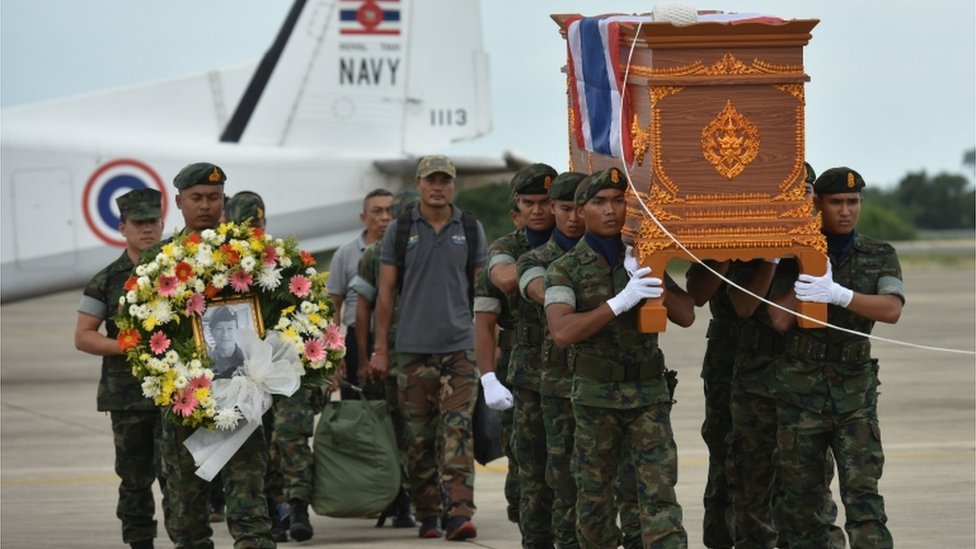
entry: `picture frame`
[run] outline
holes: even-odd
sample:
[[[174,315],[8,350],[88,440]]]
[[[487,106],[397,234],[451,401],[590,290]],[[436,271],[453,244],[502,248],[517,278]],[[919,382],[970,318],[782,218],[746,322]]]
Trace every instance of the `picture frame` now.
[[[256,335],[258,339],[264,339],[265,331],[261,309],[260,301],[257,295],[252,293],[238,296],[213,298],[207,301],[207,308],[202,316],[194,316],[192,324],[194,342],[199,352],[212,357],[216,346],[212,325],[215,318],[225,318],[229,316],[236,321],[236,330],[247,330]]]

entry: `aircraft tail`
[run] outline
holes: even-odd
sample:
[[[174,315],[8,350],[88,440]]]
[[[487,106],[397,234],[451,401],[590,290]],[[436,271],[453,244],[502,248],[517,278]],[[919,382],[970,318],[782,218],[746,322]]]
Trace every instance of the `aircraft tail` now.
[[[354,155],[387,156],[423,154],[489,132],[490,122],[488,63],[481,41],[479,0],[295,0],[275,41],[260,62],[221,135],[222,142],[284,147],[325,148]]]

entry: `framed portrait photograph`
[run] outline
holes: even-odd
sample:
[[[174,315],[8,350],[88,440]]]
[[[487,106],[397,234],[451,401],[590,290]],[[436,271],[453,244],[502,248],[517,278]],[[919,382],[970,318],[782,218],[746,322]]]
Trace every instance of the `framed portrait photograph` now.
[[[196,316],[193,321],[194,340],[199,350],[206,353],[211,359],[211,366],[215,378],[229,378],[243,365],[244,356],[238,344],[242,331],[248,331],[261,340],[265,334],[259,299],[253,294],[224,298],[216,298],[207,302],[207,308],[202,318]]]

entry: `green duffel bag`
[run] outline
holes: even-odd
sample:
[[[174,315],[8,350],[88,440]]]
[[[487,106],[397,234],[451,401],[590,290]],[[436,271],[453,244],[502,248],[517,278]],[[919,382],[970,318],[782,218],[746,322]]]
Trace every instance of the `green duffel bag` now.
[[[313,444],[315,458],[312,509],[319,515],[335,517],[362,517],[383,512],[395,498],[400,488],[400,465],[392,422],[386,401],[358,399],[329,402],[325,405],[316,428]]]

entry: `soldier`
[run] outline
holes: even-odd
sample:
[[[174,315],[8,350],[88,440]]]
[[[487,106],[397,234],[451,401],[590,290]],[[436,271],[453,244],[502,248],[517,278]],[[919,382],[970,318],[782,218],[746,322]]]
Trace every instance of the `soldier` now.
[[[260,427],[245,442],[230,459],[221,471],[227,506],[227,524],[237,549],[275,548],[264,490],[264,478],[268,464],[268,450],[263,431]],[[209,483],[196,475],[194,459],[183,443],[192,433],[194,429],[163,420],[161,454],[171,508],[168,526],[177,548],[213,548],[208,509]],[[222,169],[211,163],[201,162],[187,165],[174,177],[174,184],[178,191],[176,203],[182,214],[185,225],[184,231],[197,232],[217,227],[223,212],[223,193],[226,177]],[[147,251],[143,257],[154,257],[155,248]]]
[[[478,373],[472,355],[474,330],[471,313],[474,282],[486,259],[485,237],[480,222],[453,205],[456,171],[453,162],[443,155],[430,155],[418,162],[416,185],[421,197],[418,206],[411,210],[409,219],[396,219],[384,235],[375,316],[375,348],[369,365],[374,374],[384,378],[389,374],[389,333],[397,294],[400,298],[397,321],[396,348],[401,381],[400,399],[410,446],[408,457],[412,496],[420,523],[419,537],[439,537],[442,532],[437,524],[442,513],[441,486],[448,495],[447,523],[443,535],[449,540],[459,541],[477,536],[471,517],[474,512],[474,467],[471,420],[477,394]],[[403,229],[405,239],[397,238],[400,221],[410,221]]]
[[[518,479],[520,496],[519,523],[525,548],[552,547],[552,492],[545,478],[547,455],[544,437],[537,436],[545,431],[539,392],[542,359],[541,351],[543,330],[541,310],[519,296],[515,262],[523,254],[546,243],[551,235],[554,222],[548,190],[558,173],[546,164],[536,163],[519,170],[512,179],[512,194],[524,219],[524,227],[498,239],[490,245],[488,268],[490,282],[506,295],[516,324],[514,344],[511,355],[507,380],[512,387],[513,409],[513,445],[518,465]],[[490,371],[481,378],[486,394],[496,393],[500,383]]]
[[[883,497],[877,492],[884,461],[877,415],[878,361],[870,357],[870,341],[863,334],[869,334],[877,321],[895,323],[900,319],[904,300],[900,263],[892,246],[858,233],[855,229],[862,202],[863,177],[848,167],[827,169],[814,183],[814,204],[822,216],[822,231],[827,240],[829,264],[824,276],[799,275],[791,290],[775,301],[794,310],[798,300],[828,304],[828,323],[855,332],[851,333],[830,328],[810,329],[797,327],[794,316],[774,308],[769,311],[773,327],[786,333],[785,356],[776,366],[777,422],[777,481],[782,492],[783,534],[791,549],[828,546],[830,533],[820,514],[827,488],[824,476],[826,453],[830,448],[836,461],[841,494],[846,516],[845,528],[851,548],[892,547],[893,541],[887,526]]]
[[[313,434],[315,413],[310,401],[314,392],[301,388],[291,396],[278,399],[264,416],[262,421],[269,450],[268,471],[265,480],[265,495],[267,499],[272,526],[272,536],[277,543],[287,541],[289,533],[295,541],[304,541],[311,538],[314,532],[310,522],[308,507],[311,496],[314,459],[308,441]],[[266,210],[264,200],[259,194],[249,191],[240,191],[225,203],[225,217],[227,221],[238,223],[249,223],[252,227],[264,230],[266,226]],[[211,508],[215,499],[223,502],[222,483],[213,482],[215,488],[211,496]],[[219,474],[213,481],[221,479]]]
[[[604,548],[617,546],[619,533],[613,515],[613,482],[618,462],[625,460],[632,462],[637,478],[644,547],[687,547],[687,539],[674,489],[677,478],[677,454],[670,422],[671,398],[666,381],[663,355],[657,344],[657,335],[637,332],[635,308],[643,299],[661,297],[663,279],[645,276],[651,271],[646,266],[629,273],[621,233],[626,213],[625,190],[629,183],[618,169],[612,168],[593,174],[580,183],[574,197],[587,229],[581,242],[549,266],[545,276],[547,321],[556,345],[569,349],[569,360],[574,373],[571,398],[576,425],[575,454],[577,465],[577,530],[580,547]],[[684,327],[695,320],[691,297],[669,280],[665,302],[670,320]]]
[[[380,256],[382,248],[382,237],[365,248],[357,266],[357,273],[348,284],[357,293],[356,306],[356,325],[369,328],[356,331],[357,356],[359,364],[358,371],[364,373],[364,379],[372,382],[373,377],[369,368],[369,357],[372,349],[373,329],[373,313],[380,267]],[[408,477],[406,471],[407,441],[405,437],[403,418],[399,405],[398,370],[395,359],[391,364],[391,374],[385,379],[384,394],[388,404],[396,436],[401,468],[401,488],[393,502],[378,518],[376,526],[381,528],[388,516],[393,516],[392,526],[396,528],[416,527],[416,523],[411,511]],[[390,212],[394,218],[411,209],[419,199],[419,195],[414,190],[406,190],[395,196],[390,206]],[[394,349],[396,327],[394,322],[390,329],[390,348]]]
[[[553,538],[558,548],[565,549],[579,546],[576,533],[576,485],[573,477],[572,458],[575,427],[570,399],[572,376],[567,364],[565,351],[556,346],[545,324],[539,390],[546,440],[547,458],[545,477],[553,495],[551,515]],[[565,172],[556,177],[548,191],[555,222],[555,230],[547,243],[520,256],[516,264],[520,294],[538,307],[537,315],[544,320],[545,289],[543,279],[547,266],[577,244],[585,228],[574,200],[576,188],[587,176],[576,172]]]
[[[511,309],[510,301],[488,278],[488,270],[482,270],[476,282],[474,307],[475,319],[475,354],[487,405],[492,409],[501,410],[500,425],[501,444],[508,461],[504,491],[507,503],[506,511],[509,521],[519,524],[520,494],[518,479],[518,464],[512,439],[513,417],[511,388],[507,380],[510,358],[514,342],[515,322]],[[511,197],[509,214],[518,231],[525,226],[516,198]],[[497,380],[497,385],[490,381]]]
[[[122,540],[135,549],[151,549],[157,533],[152,486],[154,478],[158,478],[164,497],[164,516],[168,505],[163,478],[160,474],[157,442],[161,428],[159,411],[153,401],[144,397],[139,381],[134,377],[117,342],[118,329],[113,319],[119,305],[119,298],[125,294],[123,286],[138,262],[140,253],[159,242],[163,228],[160,191],[151,189],[135,189],[115,199],[120,213],[119,231],[126,240],[126,248],[119,258],[95,275],[84,291],[79,305],[74,344],[78,350],[103,357],[97,396],[97,410],[110,412],[115,448],[115,470],[120,479],[117,515],[122,523]],[[104,322],[105,334],[98,331]]]
[[[391,205],[394,198],[392,193],[386,189],[378,188],[367,193],[363,200],[363,211],[358,215],[364,227],[361,233],[353,240],[340,247],[335,253],[332,259],[327,287],[331,295],[335,313],[335,322],[346,326],[346,345],[347,353],[340,365],[340,371],[352,384],[359,385],[364,383],[367,372],[364,371],[361,380],[358,372],[359,364],[357,341],[357,293],[350,283],[357,273],[359,261],[366,247],[381,240],[393,218],[391,214]],[[343,399],[358,398],[358,394],[351,388],[341,388],[340,392]],[[381,399],[385,397],[381,385],[377,390],[368,390],[370,398]]]

